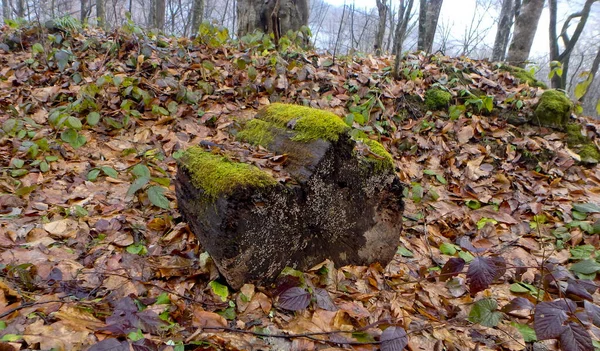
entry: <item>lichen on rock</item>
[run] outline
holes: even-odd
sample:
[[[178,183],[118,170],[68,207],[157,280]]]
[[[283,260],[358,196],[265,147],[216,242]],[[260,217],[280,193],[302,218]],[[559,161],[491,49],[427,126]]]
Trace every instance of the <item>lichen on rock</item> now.
[[[426,91],[425,98],[425,103],[428,109],[433,110],[440,110],[448,107],[450,103],[452,96],[450,93],[440,88],[432,88]]]
[[[205,151],[198,147],[190,147],[183,155],[179,164],[189,172],[194,186],[202,189],[206,197],[213,200],[220,196],[229,195],[238,188],[255,187],[264,187],[277,184],[276,180],[270,175],[254,166],[229,160],[227,157],[213,154]]]
[[[533,122],[541,126],[564,130],[569,120],[573,106],[573,104],[569,98],[563,92],[552,89],[544,92],[540,98],[540,100],[534,112],[534,118]]]

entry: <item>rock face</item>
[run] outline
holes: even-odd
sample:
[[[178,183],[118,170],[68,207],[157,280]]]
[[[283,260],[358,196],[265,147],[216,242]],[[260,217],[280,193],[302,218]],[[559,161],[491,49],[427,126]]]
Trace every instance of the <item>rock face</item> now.
[[[274,278],[287,266],[302,270],[329,258],[338,265],[356,264],[363,265],[378,261],[385,265],[391,260],[395,253],[401,229],[403,204],[402,199],[402,185],[394,173],[392,158],[379,143],[360,136],[350,137],[351,132],[338,116],[327,112],[293,105],[273,104],[263,110],[238,133],[237,138],[255,144],[259,144],[278,154],[288,154],[285,169],[294,181],[287,184],[279,183],[267,173],[253,166],[233,162],[225,157],[209,153],[198,147],[189,148],[180,160],[176,183],[176,192],[180,211],[231,287],[237,289],[247,282],[266,282]]]

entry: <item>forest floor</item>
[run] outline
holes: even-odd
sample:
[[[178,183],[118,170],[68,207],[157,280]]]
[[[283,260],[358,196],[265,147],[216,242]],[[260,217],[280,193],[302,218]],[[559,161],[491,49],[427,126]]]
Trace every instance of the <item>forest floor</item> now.
[[[580,163],[577,155],[567,147],[565,133],[529,125],[513,126],[503,116],[529,114],[544,90],[526,85],[489,62],[410,53],[401,64],[402,79],[391,78],[392,58],[364,56],[338,58],[300,50],[284,41],[278,53],[270,42],[257,37],[231,44],[226,33],[206,26],[196,39],[156,37],[130,24],[113,32],[74,28],[47,33],[32,27],[0,29],[0,296],[0,349],[110,350],[322,350],[400,350],[406,345],[407,350],[521,350],[532,347],[537,337],[536,349],[594,350],[600,337],[600,312],[596,275],[600,270],[600,167]],[[380,140],[394,157],[400,178],[406,185],[405,225],[396,257],[386,268],[380,265],[336,267],[327,261],[301,275],[310,285],[328,292],[300,311],[285,310],[277,297],[282,287],[245,285],[240,291],[232,291],[219,283],[217,270],[177,212],[173,183],[179,151],[203,141],[232,145],[247,150],[245,161],[274,173],[281,158],[236,140],[228,131],[239,121],[253,116],[257,109],[275,101],[303,104],[335,112],[350,124]],[[428,112],[421,100],[432,85],[445,86],[453,95],[450,109]],[[600,123],[584,117],[576,117],[593,140],[598,140]]]

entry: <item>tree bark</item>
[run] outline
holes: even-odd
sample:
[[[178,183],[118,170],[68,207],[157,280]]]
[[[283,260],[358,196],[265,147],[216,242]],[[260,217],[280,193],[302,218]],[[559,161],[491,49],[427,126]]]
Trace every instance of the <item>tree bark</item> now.
[[[443,0],[420,0],[419,26],[418,49],[427,52],[431,52],[432,48],[440,12],[443,4]]]
[[[294,31],[298,31],[303,26],[308,25],[309,9],[308,0],[268,0],[264,1],[248,0],[240,0],[237,2],[238,36],[240,37],[258,30],[264,33],[272,33],[273,27],[278,27],[281,35],[285,35],[289,30]],[[277,26],[273,26],[272,16],[279,1],[279,9],[275,13],[275,18],[277,22]]]
[[[396,26],[395,33],[393,49],[393,53],[395,57],[393,72],[394,77],[398,78],[399,72],[399,67],[402,55],[402,51],[403,43],[406,37],[406,34],[413,6],[414,0],[408,0],[407,4],[405,0],[401,0],[399,8],[399,13],[398,22]]]
[[[193,4],[192,15],[192,25],[191,23],[192,30],[192,34],[195,35],[198,31],[199,27],[203,20],[204,8],[204,0],[194,0]]]
[[[507,56],[507,61],[512,65],[520,67],[524,67],[527,61],[535,35],[544,4],[545,0],[524,0],[520,8],[519,13],[516,18],[514,32]]]
[[[25,0],[17,0],[17,17],[20,18],[25,18]]]
[[[7,20],[11,19],[11,10],[9,4],[9,0],[2,0],[2,10],[4,22]]]
[[[507,48],[514,17],[514,4],[513,0],[503,0],[500,14],[498,22],[498,27],[493,48],[492,61],[503,61],[506,56],[506,50]]]
[[[165,0],[157,0],[155,1],[154,24],[154,28],[160,30],[164,30],[165,23],[165,19],[166,7]]]
[[[104,0],[96,0],[96,14],[98,25],[99,27],[104,28],[106,27],[106,23],[105,19],[106,19],[105,5]]]
[[[583,9],[579,12],[569,15],[564,23],[560,33],[557,35],[556,29],[557,27],[557,0],[549,0],[550,20],[549,30],[550,40],[550,61],[559,61],[562,65],[562,76],[554,75],[551,80],[552,88],[559,89],[565,89],[568,75],[568,71],[570,56],[575,45],[579,39],[588,19],[592,4],[599,0],[586,0]],[[580,19],[571,38],[568,32],[570,23],[575,19]],[[562,40],[564,48],[560,53],[559,40]]]
[[[378,10],[378,26],[375,41],[375,52],[377,56],[380,56],[382,52],[383,42],[386,26],[387,16],[389,9],[385,1],[387,0],[377,0],[376,3]]]

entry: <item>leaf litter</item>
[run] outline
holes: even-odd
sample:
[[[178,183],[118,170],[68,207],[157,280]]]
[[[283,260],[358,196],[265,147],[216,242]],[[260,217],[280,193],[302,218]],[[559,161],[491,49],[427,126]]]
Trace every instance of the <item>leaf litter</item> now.
[[[391,57],[360,57],[337,59],[292,47],[280,54],[255,42],[234,44],[219,40],[219,29],[193,40],[182,38],[150,37],[122,28],[111,33],[90,29],[69,33],[69,42],[50,41],[37,28],[18,29],[21,47],[0,52],[0,122],[3,131],[0,140],[0,341],[5,349],[107,350],[112,349],[195,349],[388,350],[411,349],[520,350],[536,340],[548,349],[592,350],[592,342],[597,343],[600,314],[596,284],[600,226],[600,169],[583,165],[566,145],[565,134],[533,126],[514,126],[502,116],[507,112],[525,116],[537,102],[542,89],[529,87],[488,62],[421,54],[407,54],[400,79],[390,78]],[[236,141],[233,135],[240,122],[252,116],[258,108],[275,101],[304,104],[336,112],[355,128],[377,137],[394,156],[400,179],[407,184],[405,219],[399,253],[386,268],[379,265],[335,267],[329,260],[308,271],[283,275],[273,286],[244,285],[239,292],[229,292],[219,281],[218,270],[177,213],[173,184],[178,151],[195,144],[269,171],[281,182],[291,181],[280,166],[286,157]],[[456,106],[463,106],[462,90],[493,97],[493,110],[456,108],[445,111],[426,111],[421,103],[427,88],[446,81]],[[578,116],[587,134],[597,141],[600,123]],[[3,41],[16,30],[4,27],[0,32]],[[39,42],[44,54],[30,48]]]

